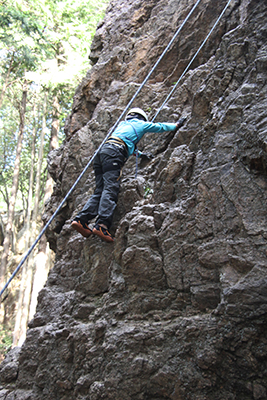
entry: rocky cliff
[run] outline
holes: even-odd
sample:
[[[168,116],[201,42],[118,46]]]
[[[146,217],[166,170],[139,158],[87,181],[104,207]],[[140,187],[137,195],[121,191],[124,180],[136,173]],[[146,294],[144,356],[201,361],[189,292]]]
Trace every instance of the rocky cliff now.
[[[267,2],[263,0],[234,0],[170,100],[158,116],[157,121],[176,122],[180,116],[188,117],[185,125],[177,134],[146,135],[140,148],[155,153],[155,158],[148,164],[139,166],[138,176],[135,180],[135,160],[129,160],[124,168],[121,191],[112,229],[115,239],[115,244],[104,243],[97,237],[86,239],[70,229],[71,220],[95,188],[92,170],[86,174],[64,206],[56,222],[47,233],[51,247],[56,251],[56,261],[44,289],[40,292],[37,311],[30,325],[24,346],[12,350],[1,365],[1,382],[0,399],[39,400],[90,400],[107,399],[118,400],[157,399],[186,400],[267,399],[267,349],[266,324],[267,300],[266,257],[267,223],[266,219],[267,91]],[[55,188],[43,218],[49,218],[97,148],[194,4],[194,0],[111,0],[104,20],[98,27],[90,53],[92,67],[77,89],[71,114],[65,126],[66,142],[49,156],[49,170],[55,181]],[[197,8],[135,102],[153,116],[210,30],[227,1],[203,0]]]

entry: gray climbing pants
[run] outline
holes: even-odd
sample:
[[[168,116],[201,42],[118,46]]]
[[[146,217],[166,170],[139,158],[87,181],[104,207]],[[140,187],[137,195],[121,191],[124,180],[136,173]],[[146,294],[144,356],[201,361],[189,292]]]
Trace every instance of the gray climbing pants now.
[[[100,151],[96,156],[94,161],[95,183],[96,185],[94,193],[89,199],[83,208],[81,212],[77,214],[76,218],[78,218],[83,222],[87,223],[98,215],[96,224],[105,224],[109,230],[112,223],[113,214],[117,204],[121,178],[121,170],[127,158],[127,152],[126,147],[114,145],[114,144],[107,143],[102,146]]]

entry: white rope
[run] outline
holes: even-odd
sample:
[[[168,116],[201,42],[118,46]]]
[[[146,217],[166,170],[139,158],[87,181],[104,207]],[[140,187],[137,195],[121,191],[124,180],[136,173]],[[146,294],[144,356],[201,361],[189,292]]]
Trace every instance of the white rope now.
[[[162,104],[158,111],[156,113],[152,120],[152,122],[153,122],[163,108],[168,102],[169,100],[172,96],[177,87],[181,80],[187,72],[195,59],[207,41],[211,35],[216,26],[221,19],[222,17],[229,5],[232,0],[229,0],[218,18],[207,36],[206,37],[197,51],[187,66],[180,77],[171,91],[168,95],[164,102]]]

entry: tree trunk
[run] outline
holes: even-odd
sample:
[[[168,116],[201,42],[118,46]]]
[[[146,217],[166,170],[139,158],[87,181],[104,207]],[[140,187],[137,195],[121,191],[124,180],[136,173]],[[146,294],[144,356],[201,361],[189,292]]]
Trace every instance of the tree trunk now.
[[[42,288],[45,283],[51,264],[51,251],[46,243],[46,239],[42,238],[43,243],[42,246],[40,245],[36,259],[36,267],[33,285],[31,302],[29,316],[30,320],[34,315],[37,303],[37,297],[39,292]],[[55,95],[53,99],[53,105],[52,124],[50,140],[50,151],[56,149],[58,146],[58,138],[60,122],[59,119],[60,111],[60,107],[57,95]],[[53,189],[53,181],[51,177],[48,172],[45,191],[44,202],[51,196]]]
[[[60,123],[59,119],[60,113],[60,106],[58,98],[57,94],[56,96],[55,94],[53,100],[52,121],[52,125],[51,129],[50,142],[49,151],[51,151],[57,148],[58,148],[58,139]],[[53,180],[49,174],[48,172],[45,190],[44,201],[48,200],[52,193],[53,189]]]
[[[1,109],[2,105],[5,93],[9,83],[9,79],[12,69],[13,69],[14,53],[13,53],[11,57],[10,63],[9,66],[5,79],[3,86],[1,90],[0,99],[0,107]]]
[[[39,207],[40,196],[41,180],[42,167],[43,157],[43,150],[45,133],[46,125],[47,102],[47,93],[45,93],[44,96],[43,109],[42,124],[42,128],[40,140],[40,144],[38,158],[39,162],[38,162],[36,179],[35,194],[35,200],[33,214],[33,232],[35,232],[36,226],[36,220],[38,215]]]
[[[58,138],[60,123],[59,117],[60,115],[60,106],[57,94],[55,94],[53,100],[52,122],[51,134],[50,141],[50,151],[54,149],[58,148]]]
[[[27,324],[28,323],[30,306],[32,291],[32,285],[34,270],[34,254],[33,252],[24,264],[21,277],[19,298],[16,317],[15,328],[13,334],[13,345],[17,345],[25,340]],[[40,148],[39,146],[37,173],[36,179],[35,200],[31,226],[31,234],[28,238],[28,245],[32,238],[37,237],[37,224],[36,222],[39,208],[40,190],[40,186],[43,156],[43,149],[46,123],[47,101],[47,95],[45,92],[43,107],[42,127],[40,139]]]
[[[14,215],[16,198],[18,186],[19,176],[20,162],[22,146],[24,125],[25,121],[26,106],[27,94],[27,84],[25,80],[24,82],[21,102],[19,107],[20,121],[16,154],[14,169],[12,189],[11,190],[11,195],[9,203],[8,212],[8,217],[3,246],[3,251],[2,255],[0,273],[0,278],[1,286],[2,288],[5,279],[10,247],[12,240],[12,230]]]
[[[33,119],[34,121],[33,132],[31,150],[31,167],[29,181],[28,199],[27,202],[26,224],[26,228],[25,247],[25,252],[28,248],[30,243],[30,237],[31,237],[30,233],[31,211],[32,202],[33,194],[33,180],[35,165],[35,155],[36,133],[36,126],[35,122],[36,116],[36,104],[34,101],[33,112]]]
[[[15,327],[13,334],[13,343],[16,345],[21,345],[20,338],[25,339],[26,334],[26,330],[28,319],[29,301],[30,303],[33,270],[34,266],[32,257],[30,257],[25,263],[23,267],[20,285],[20,292],[18,302],[18,307],[16,316]],[[36,104],[34,101],[33,112],[33,118],[34,122],[32,142],[31,149],[31,167],[29,181],[28,200],[26,218],[25,229],[26,233],[25,238],[25,251],[27,251],[30,245],[31,237],[31,209],[33,194],[33,179],[35,163],[35,155],[36,133],[35,119],[36,115]]]

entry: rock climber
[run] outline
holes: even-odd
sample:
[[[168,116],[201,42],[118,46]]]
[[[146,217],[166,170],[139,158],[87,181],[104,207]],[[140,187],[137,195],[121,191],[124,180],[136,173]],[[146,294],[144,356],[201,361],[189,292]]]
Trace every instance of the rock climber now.
[[[136,146],[145,133],[149,132],[158,133],[169,131],[176,131],[185,123],[185,118],[181,118],[177,123],[156,123],[148,122],[147,114],[141,108],[133,108],[127,113],[125,121],[121,122],[112,134],[103,145],[94,160],[94,165],[95,181],[96,185],[94,193],[88,200],[83,208],[72,221],[71,227],[86,238],[92,235],[96,235],[107,242],[115,241],[109,231],[112,221],[113,214],[117,203],[120,186],[121,174],[122,168],[129,156],[134,154],[144,160],[149,160],[153,158],[152,153],[144,153],[138,150]],[[92,230],[88,225],[89,221],[97,217],[96,223]]]

